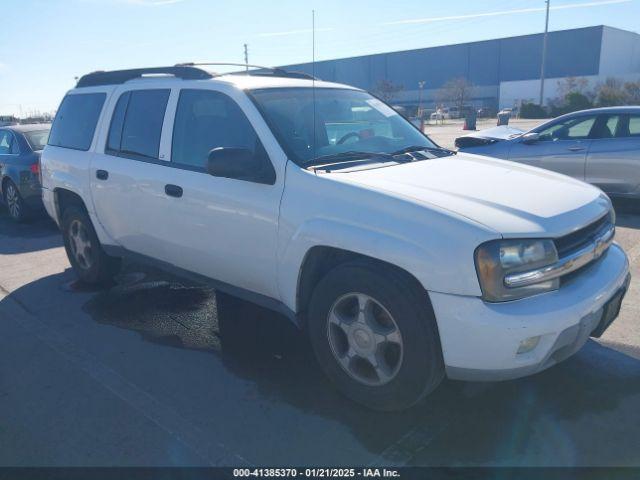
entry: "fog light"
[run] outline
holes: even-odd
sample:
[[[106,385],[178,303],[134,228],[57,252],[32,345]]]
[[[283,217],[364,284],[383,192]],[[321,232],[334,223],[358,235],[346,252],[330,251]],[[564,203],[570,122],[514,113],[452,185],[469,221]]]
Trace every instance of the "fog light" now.
[[[540,340],[541,336],[533,336],[535,337],[530,337],[520,342],[520,344],[516,354],[522,354],[527,353],[531,351],[536,348]]]

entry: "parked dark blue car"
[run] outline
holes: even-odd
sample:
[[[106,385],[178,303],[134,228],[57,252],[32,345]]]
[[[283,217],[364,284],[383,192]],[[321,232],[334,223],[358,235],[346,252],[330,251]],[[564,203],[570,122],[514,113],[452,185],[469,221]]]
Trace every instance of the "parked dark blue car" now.
[[[47,142],[50,128],[50,124],[32,124],[28,125],[16,125],[0,127],[0,197],[5,204],[9,214],[14,221],[23,221],[42,208],[40,173],[40,154]]]

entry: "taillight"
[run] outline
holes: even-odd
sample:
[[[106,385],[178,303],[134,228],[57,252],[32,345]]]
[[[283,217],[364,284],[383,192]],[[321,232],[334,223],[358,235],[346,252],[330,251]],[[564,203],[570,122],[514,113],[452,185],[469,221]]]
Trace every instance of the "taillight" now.
[[[42,178],[40,164],[39,159],[37,162],[30,165],[30,170],[33,174],[37,176],[39,182],[42,186]]]

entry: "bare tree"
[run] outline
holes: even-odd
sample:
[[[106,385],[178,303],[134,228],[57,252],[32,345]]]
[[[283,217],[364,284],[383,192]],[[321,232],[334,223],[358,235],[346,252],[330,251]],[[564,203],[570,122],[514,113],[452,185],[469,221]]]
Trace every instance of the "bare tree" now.
[[[383,79],[378,81],[373,91],[373,93],[387,103],[391,103],[396,97],[398,93],[404,90],[404,88],[402,85],[398,85],[386,79]]]
[[[627,82],[624,84],[624,88],[627,99],[627,103],[633,105],[640,105],[640,80],[635,82]]]
[[[589,83],[586,78],[578,77],[568,77],[557,81],[557,85],[558,95],[563,100],[568,94],[576,92],[586,95],[586,93]]]
[[[471,96],[473,84],[464,77],[457,77],[459,78],[454,78],[446,82],[436,93],[436,98],[439,103],[451,103],[457,107],[460,112],[462,112],[464,106]]]
[[[602,107],[611,106],[624,105],[627,101],[627,96],[622,81],[616,78],[610,77],[596,87],[596,99],[597,105]]]

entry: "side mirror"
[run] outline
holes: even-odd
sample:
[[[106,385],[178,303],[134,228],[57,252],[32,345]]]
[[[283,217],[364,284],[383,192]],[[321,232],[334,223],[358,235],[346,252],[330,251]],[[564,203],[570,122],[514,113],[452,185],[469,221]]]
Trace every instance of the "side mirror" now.
[[[531,132],[524,134],[522,137],[522,143],[527,144],[531,144],[536,143],[539,139],[539,133],[535,132]]]
[[[207,172],[213,176],[247,181],[256,183],[269,184],[275,183],[275,172],[271,164],[266,157],[266,151],[264,156],[260,154],[259,150],[255,152],[245,148],[227,147],[218,147],[209,152],[207,164]]]

